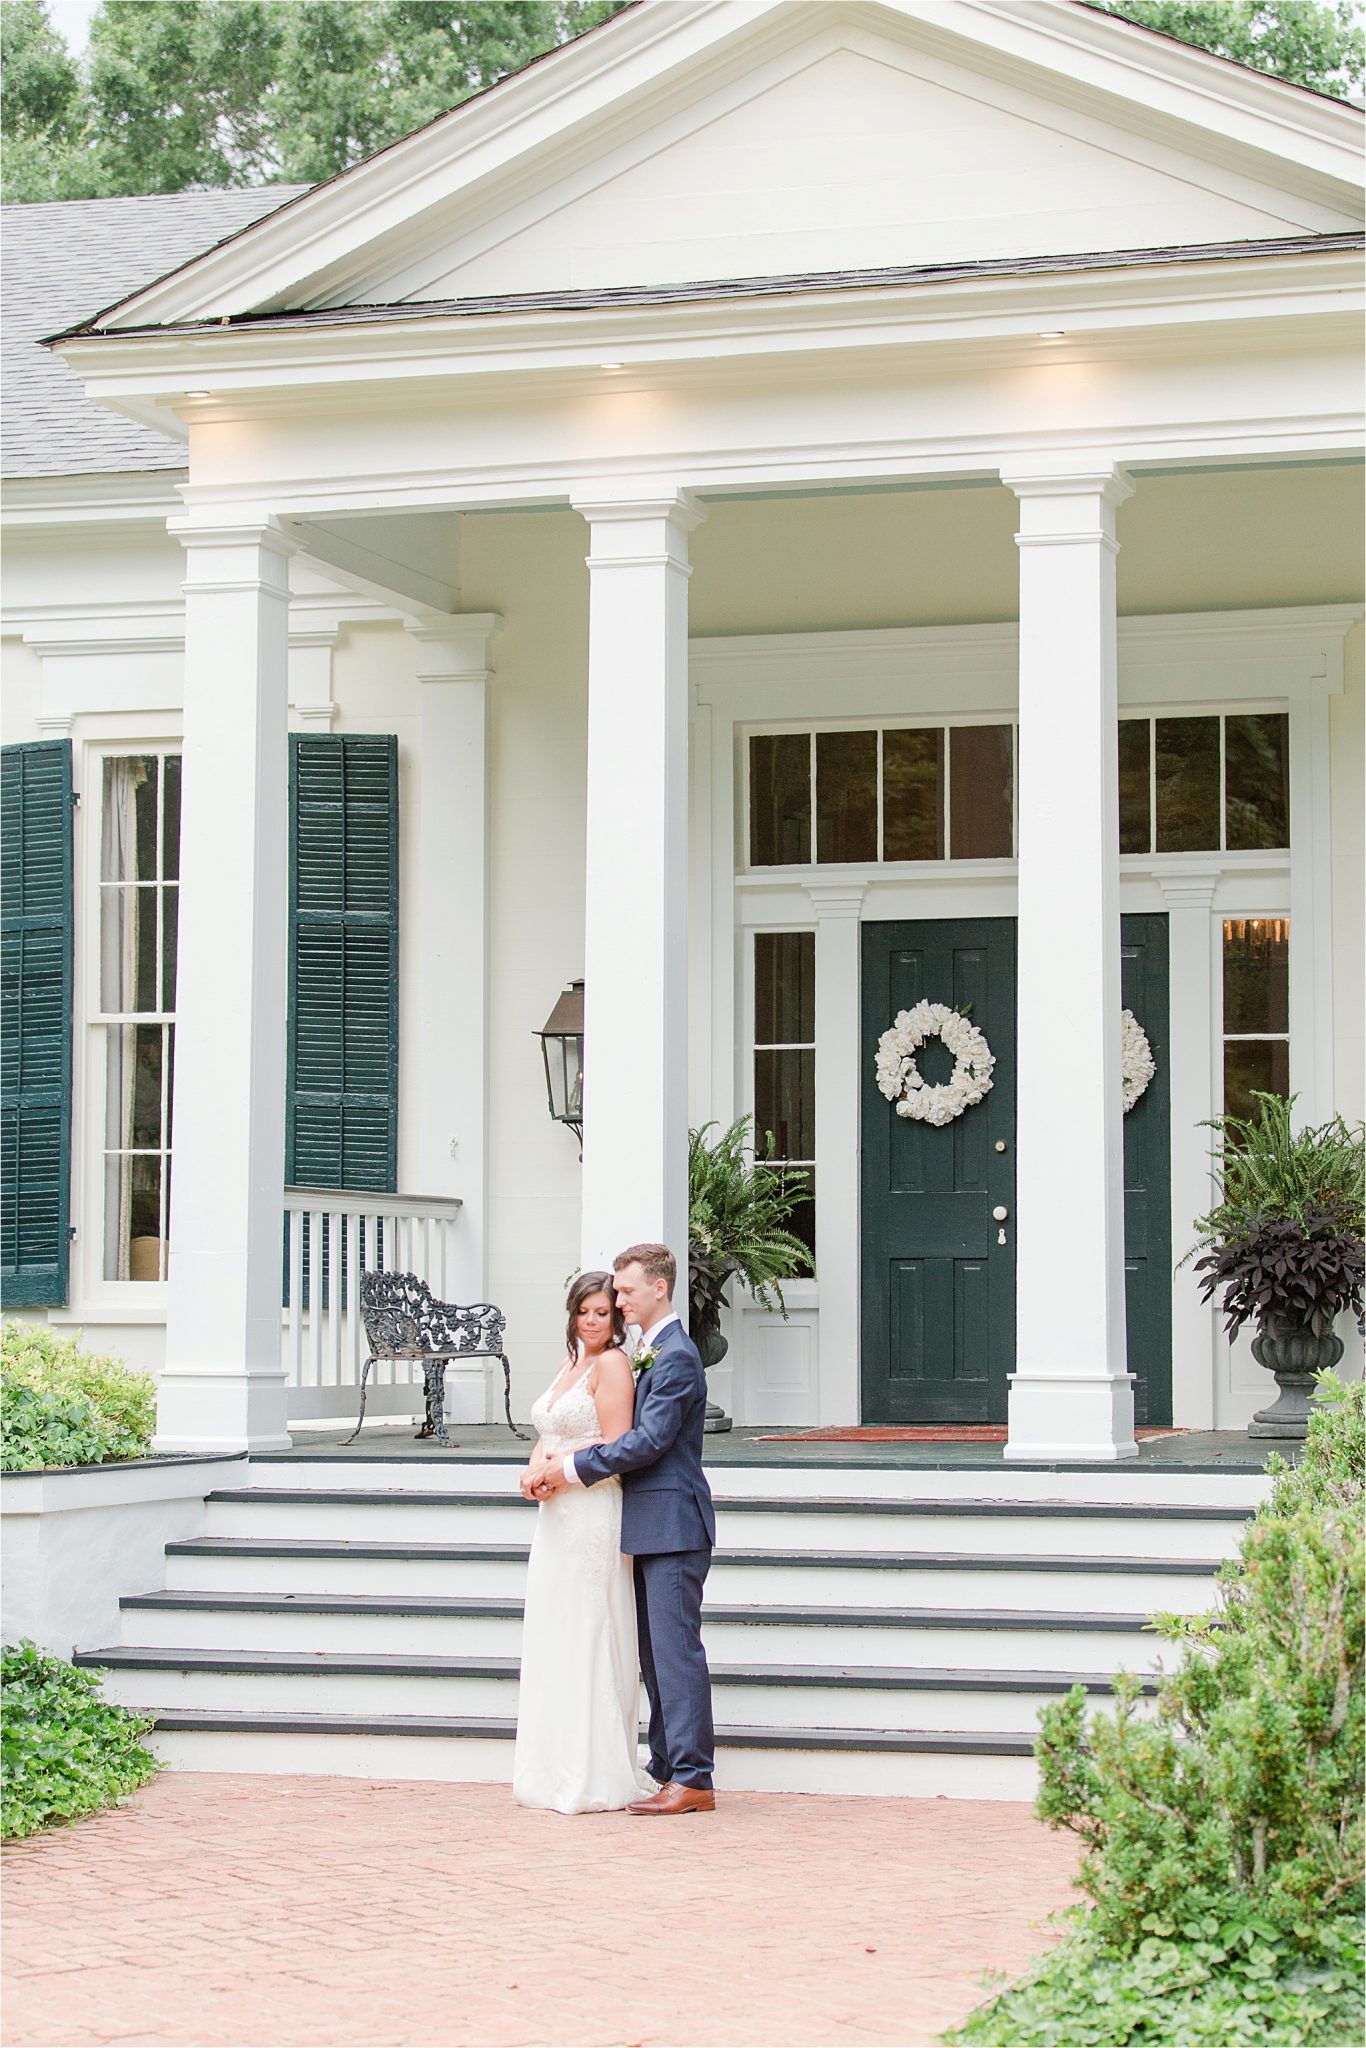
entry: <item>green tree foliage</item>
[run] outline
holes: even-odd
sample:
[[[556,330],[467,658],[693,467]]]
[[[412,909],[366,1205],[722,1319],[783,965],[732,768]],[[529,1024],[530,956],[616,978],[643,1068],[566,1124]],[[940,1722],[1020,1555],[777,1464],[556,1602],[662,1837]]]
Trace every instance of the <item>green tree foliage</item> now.
[[[1360,1794],[1364,1758],[1362,1497],[1363,1389],[1325,1375],[1299,1467],[1280,1467],[1272,1498],[1248,1527],[1236,1562],[1224,1570],[1221,1609],[1206,1617],[1159,1616],[1156,1625],[1184,1654],[1159,1686],[1156,1716],[1142,1714],[1135,1681],[1116,1680],[1113,1712],[1089,1715],[1081,1687],[1040,1717],[1041,1818],[1077,1834],[1084,1848],[1078,1884],[1090,1903],[1069,1934],[1023,1981],[974,2014],[958,2038],[979,2048],[1030,2048],[1043,2042],[1109,2048],[1129,2043],[1335,2042],[1360,2038],[1363,1839]]]
[[[0,1703],[3,1707],[3,1736],[0,1740],[0,1830],[6,1839],[28,1835],[47,1825],[72,1820],[117,1802],[152,1776],[159,1765],[138,1738],[152,1726],[151,1716],[137,1716],[103,1699],[97,1675],[44,1652],[29,1641],[5,1647],[0,1662]]]
[[[77,69],[48,21],[44,0],[4,0],[6,87],[5,197],[11,200],[152,193],[323,180],[418,128],[532,59],[618,12],[626,0],[310,0],[105,0],[94,17],[85,64]]]
[[[1366,63],[1366,39],[1353,0],[1088,0],[1088,4],[1222,57],[1328,95],[1344,98],[1360,88]]]

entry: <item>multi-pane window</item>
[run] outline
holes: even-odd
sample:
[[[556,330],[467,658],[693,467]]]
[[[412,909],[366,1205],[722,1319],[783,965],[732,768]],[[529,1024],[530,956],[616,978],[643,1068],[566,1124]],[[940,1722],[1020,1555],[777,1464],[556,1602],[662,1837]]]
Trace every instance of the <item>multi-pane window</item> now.
[[[788,1225],[815,1256],[814,1168],[815,1164],[815,933],[807,931],[759,933],[754,938],[754,1127],[759,1147],[771,1133],[774,1159],[803,1169],[804,1190]]]
[[[1289,847],[1289,756],[1288,717],[1281,713],[1212,716],[1123,718],[1119,726],[1120,851],[1127,854],[1280,849]]]
[[[1011,858],[1014,851],[1016,766],[1013,724],[936,724],[919,726],[753,735],[749,741],[749,861],[755,867],[791,865]]]
[[[169,1236],[171,1124],[178,913],[181,763],[177,754],[144,753],[107,759],[104,764],[101,829],[99,1021],[105,1038],[104,1277],[112,1281],[156,1281],[166,1277]]]
[[[1223,1035],[1223,1097],[1225,1113],[1243,1117],[1255,1116],[1254,1091],[1289,1096],[1289,920],[1283,917],[1253,918],[1225,918],[1222,929]]]

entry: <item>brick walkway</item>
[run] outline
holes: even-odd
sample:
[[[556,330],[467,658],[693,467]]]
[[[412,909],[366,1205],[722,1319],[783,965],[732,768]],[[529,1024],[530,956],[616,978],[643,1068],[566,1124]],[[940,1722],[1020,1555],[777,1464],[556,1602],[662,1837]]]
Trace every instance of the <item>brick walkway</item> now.
[[[526,2048],[552,2042],[559,2048],[816,2048],[856,2042],[920,2048],[978,2001],[983,1970],[1015,1971],[1050,1940],[1042,1920],[1069,1899],[1074,1846],[1037,1825],[1027,1807],[993,1803],[730,1794],[714,1816],[653,1825],[617,1815],[565,1819],[519,1811],[503,1787],[166,1774],[124,1808],[6,1850],[6,2041],[10,2048],[195,2048],[238,2043],[243,2048]]]

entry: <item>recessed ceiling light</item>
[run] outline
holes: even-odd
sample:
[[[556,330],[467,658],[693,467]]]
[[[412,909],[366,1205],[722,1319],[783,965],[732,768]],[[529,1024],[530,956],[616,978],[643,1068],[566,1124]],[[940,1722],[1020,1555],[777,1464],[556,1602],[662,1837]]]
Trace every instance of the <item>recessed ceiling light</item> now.
[[[203,389],[196,389],[192,390],[187,390],[184,395],[188,399],[208,399],[213,395],[209,390]]]
[[[1065,338],[1065,330],[1040,330],[1037,338],[1045,340],[1055,340]]]
[[[615,361],[602,362],[600,368],[606,372],[621,372],[625,367],[624,363]]]

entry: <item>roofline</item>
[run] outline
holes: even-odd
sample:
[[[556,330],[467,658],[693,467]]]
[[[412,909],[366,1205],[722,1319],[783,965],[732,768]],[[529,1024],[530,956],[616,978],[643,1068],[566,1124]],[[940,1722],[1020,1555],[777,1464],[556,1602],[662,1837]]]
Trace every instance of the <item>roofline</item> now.
[[[1198,44],[1191,43],[1171,32],[1115,12],[1101,0],[1069,0],[1070,6],[1084,8],[1091,14],[1117,22],[1141,35],[1155,37],[1168,44],[1197,52],[1205,58],[1317,100],[1361,111],[1361,103],[1285,77],[1280,73],[1264,70]]]
[[[1340,233],[1039,256],[988,258],[969,262],[686,282],[660,286],[594,287],[571,291],[492,295],[452,300],[425,300],[255,314],[137,327],[102,328],[90,321],[43,339],[41,346],[53,348],[84,339],[132,339],[147,337],[413,323],[421,320],[482,317],[750,299],[937,285],[976,279],[1171,266],[1201,262],[1280,259],[1366,249],[1366,232],[1349,231]]]

